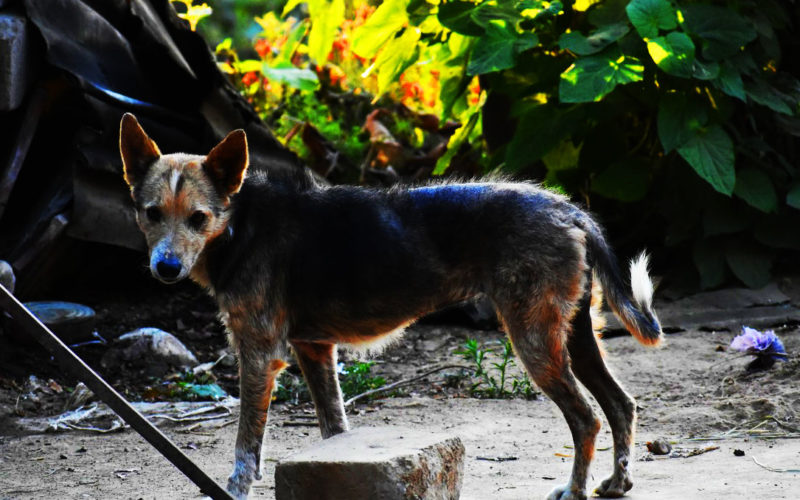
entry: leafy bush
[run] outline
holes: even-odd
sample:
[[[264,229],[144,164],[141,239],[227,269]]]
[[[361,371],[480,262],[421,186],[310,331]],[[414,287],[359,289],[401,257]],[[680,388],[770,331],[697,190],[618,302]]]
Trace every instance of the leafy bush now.
[[[792,138],[800,133],[798,68],[782,54],[793,42],[791,9],[776,1],[577,0],[573,1],[511,0],[387,0],[374,7],[360,0],[290,0],[283,8],[284,22],[272,13],[258,19],[263,29],[254,42],[261,59],[240,61],[228,52],[225,67],[238,81],[245,77],[244,91],[288,140],[294,139],[292,120],[321,124],[340,119],[328,106],[327,115],[313,100],[325,105],[330,88],[369,99],[391,99],[421,113],[433,113],[459,123],[433,173],[445,174],[456,157],[477,153],[485,172],[496,171],[537,179],[578,199],[600,214],[625,253],[644,243],[668,247],[662,254],[694,262],[703,288],[718,286],[734,276],[751,287],[768,282],[774,257],[800,249],[800,232],[786,229],[800,224],[800,175]],[[324,135],[356,162],[367,148],[367,137],[356,132],[359,122],[349,121]],[[288,146],[304,151],[297,140]]]

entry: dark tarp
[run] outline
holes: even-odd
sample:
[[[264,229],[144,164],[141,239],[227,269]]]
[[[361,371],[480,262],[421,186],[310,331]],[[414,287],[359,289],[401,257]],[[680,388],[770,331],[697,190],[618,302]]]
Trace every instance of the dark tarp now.
[[[142,250],[143,240],[134,224],[129,195],[122,179],[118,147],[118,128],[122,113],[132,111],[164,152],[207,153],[228,131],[242,127],[248,134],[252,164],[265,165],[272,175],[296,176],[303,168],[296,156],[276,141],[264,123],[219,70],[207,43],[177,16],[169,0],[23,0],[22,5],[34,29],[42,38],[37,56],[43,59],[36,81],[21,109],[2,115],[0,153],[24,158],[7,203],[0,214],[0,258],[12,262],[19,272],[34,260],[29,252],[42,251],[49,244],[41,238],[53,232],[53,220],[62,226],[66,216],[66,236]],[[0,177],[4,160],[0,155]]]

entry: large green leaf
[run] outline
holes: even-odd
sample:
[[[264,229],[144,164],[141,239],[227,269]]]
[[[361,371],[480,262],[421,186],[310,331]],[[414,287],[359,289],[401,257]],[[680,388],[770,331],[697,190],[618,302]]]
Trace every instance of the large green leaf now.
[[[737,242],[730,245],[725,254],[726,261],[736,277],[749,287],[756,289],[764,286],[770,281],[772,263],[771,256],[763,249],[754,244]]]
[[[378,56],[375,62],[375,66],[378,71],[378,89],[381,94],[387,90],[390,84],[394,82],[407,68],[416,62],[419,57],[419,48],[417,44],[421,36],[420,29],[409,27],[404,30],[402,35],[389,41]]]
[[[755,39],[757,35],[752,23],[735,12],[731,6],[726,7],[704,4],[694,4],[682,6],[681,11],[684,17],[684,27],[687,31],[700,37],[702,53],[705,58],[711,60],[721,60],[734,55],[745,45]]]
[[[734,166],[735,155],[732,141],[726,132],[719,125],[712,125],[706,129],[697,131],[682,147],[678,148],[679,153],[702,178],[708,182],[719,192],[729,196],[733,193],[736,178]]]
[[[786,198],[786,203],[793,208],[800,209],[800,183],[796,183],[788,192]]]
[[[520,34],[509,27],[502,27],[496,24],[489,24],[486,28],[485,34],[478,39],[472,52],[467,72],[471,75],[477,75],[501,70],[513,67],[515,63],[515,55],[538,44],[538,38],[535,33],[528,32]]]
[[[582,107],[577,107],[566,110],[561,110],[554,104],[546,104],[527,109],[520,117],[515,133],[508,145],[505,157],[506,169],[511,172],[516,171],[539,160],[546,154],[555,148],[579,126],[585,119]]]
[[[318,65],[322,65],[326,62],[339,28],[345,17],[345,4],[344,0],[307,0],[309,8],[309,16],[311,20],[311,28],[308,38],[308,54]]]
[[[599,101],[619,84],[625,84],[642,80],[644,67],[638,59],[630,56],[623,55],[618,47],[612,47],[600,53],[579,58],[561,74],[559,88],[559,98],[562,103]]]
[[[667,153],[684,145],[701,129],[706,125],[708,119],[707,108],[704,102],[680,92],[666,93],[660,98],[657,121],[659,138],[665,153]]]
[[[394,37],[399,30],[408,22],[408,15],[406,9],[409,0],[386,0],[381,4],[362,26],[358,27],[353,35],[353,51],[362,58],[373,58],[384,44]]]
[[[319,82],[316,73],[308,69],[301,69],[286,63],[273,67],[269,66],[267,63],[263,63],[261,67],[262,74],[272,81],[277,81],[298,89],[308,91],[315,90],[318,86]]]
[[[664,36],[657,37],[647,42],[648,53],[659,68],[669,74],[685,78],[691,77],[693,73],[693,66],[695,59],[695,46],[689,37],[683,33],[679,32],[672,32]]]
[[[728,95],[736,98],[746,102],[746,96],[743,81],[740,72],[730,64],[727,62],[723,62],[720,66],[719,76],[712,83],[723,92]]]
[[[788,115],[792,115],[792,110],[788,103],[791,102],[791,98],[785,95],[761,79],[756,79],[745,84],[745,90],[748,97],[758,104],[765,106],[777,112]],[[794,102],[795,107],[798,105]]]
[[[592,191],[605,197],[625,202],[632,202],[642,200],[649,189],[649,173],[647,165],[643,165],[641,161],[631,159],[615,163],[592,179],[591,187]]]
[[[600,27],[587,37],[580,32],[576,31],[562,34],[559,40],[559,45],[561,49],[568,50],[578,55],[590,55],[599,52],[628,33],[630,29],[627,23],[616,23]]]
[[[776,212],[778,205],[777,195],[772,182],[768,176],[762,171],[752,168],[744,168],[737,171],[734,193],[739,197],[755,208],[767,213]]]
[[[668,0],[633,0],[626,6],[626,11],[629,19],[639,34],[643,38],[652,38],[657,37],[659,33],[659,29],[670,30],[677,28],[677,18],[676,11]]]
[[[438,18],[440,23],[447,28],[459,34],[478,37],[484,33],[484,28],[473,19],[472,14],[477,8],[475,3],[463,1],[451,1],[444,3],[440,3],[438,9]]]

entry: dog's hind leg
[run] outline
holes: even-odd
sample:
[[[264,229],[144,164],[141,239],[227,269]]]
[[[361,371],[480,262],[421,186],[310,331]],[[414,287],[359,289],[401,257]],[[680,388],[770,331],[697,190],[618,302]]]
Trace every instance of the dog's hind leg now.
[[[580,308],[573,320],[573,328],[568,340],[568,349],[571,359],[572,369],[580,382],[592,393],[605,413],[611,427],[614,443],[614,467],[612,475],[603,481],[595,491],[600,497],[621,497],[633,486],[628,467],[631,457],[631,451],[636,415],[636,403],[619,385],[605,365],[593,331],[590,313],[590,292],[588,291],[580,303]]]
[[[235,461],[233,473],[229,478],[227,489],[237,499],[246,498],[253,479],[261,479],[261,449],[266,422],[276,378],[287,365],[282,359],[276,359],[259,350],[238,346],[240,370],[240,411],[238,431],[235,449]]]
[[[293,342],[292,344],[300,367],[303,373],[312,396],[315,406],[321,432],[323,439],[348,431],[348,426],[336,369],[337,361],[337,353],[335,344],[329,344],[302,342]]]
[[[525,307],[498,308],[516,352],[531,377],[545,394],[559,407],[568,423],[573,438],[575,455],[571,477],[568,483],[553,490],[548,496],[547,500],[577,500],[586,498],[586,484],[589,468],[594,452],[594,442],[600,423],[581,391],[570,368],[566,347],[566,337],[569,325],[568,316],[570,308],[568,299],[545,293],[543,297],[524,312]]]

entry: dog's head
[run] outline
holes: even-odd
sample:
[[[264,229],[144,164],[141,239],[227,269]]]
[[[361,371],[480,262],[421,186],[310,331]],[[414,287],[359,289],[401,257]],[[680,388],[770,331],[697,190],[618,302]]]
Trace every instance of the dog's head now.
[[[222,234],[227,228],[231,198],[241,187],[248,164],[248,153],[246,136],[243,130],[233,131],[205,156],[178,153],[162,155],[155,142],[149,138],[133,115],[126,113],[122,118],[120,129],[120,147],[125,179],[130,188],[136,209],[137,221],[146,238],[150,253],[150,270],[155,277],[165,283],[174,283],[188,276],[207,244]]]

